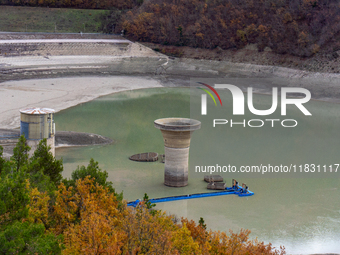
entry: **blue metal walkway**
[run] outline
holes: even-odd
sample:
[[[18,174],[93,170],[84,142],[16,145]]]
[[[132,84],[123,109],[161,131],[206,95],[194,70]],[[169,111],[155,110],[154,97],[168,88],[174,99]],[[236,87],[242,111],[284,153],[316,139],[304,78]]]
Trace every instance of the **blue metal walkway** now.
[[[225,195],[229,195],[233,194],[237,195],[241,197],[254,195],[254,192],[250,191],[247,189],[245,189],[240,186],[235,186],[233,187],[228,187],[223,191],[216,192],[198,193],[186,195],[172,196],[168,197],[158,198],[149,199],[150,202],[153,203],[167,202],[172,201],[189,199],[218,196]],[[143,201],[138,199],[136,201],[128,202],[126,205],[135,207]]]

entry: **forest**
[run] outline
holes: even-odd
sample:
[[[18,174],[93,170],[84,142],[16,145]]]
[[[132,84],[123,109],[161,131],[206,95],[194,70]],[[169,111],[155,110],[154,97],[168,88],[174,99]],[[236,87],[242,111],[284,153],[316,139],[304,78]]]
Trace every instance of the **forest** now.
[[[224,50],[229,49],[239,49],[244,47],[248,44],[256,44],[259,51],[263,51],[267,47],[278,54],[289,54],[302,57],[309,57],[321,51],[329,53],[340,50],[339,34],[340,30],[340,4],[338,0],[215,0],[150,0],[146,1],[140,0],[77,0],[73,1],[67,0],[0,0],[0,4],[13,5],[58,7],[111,9],[111,14],[102,16],[102,31],[106,33],[119,33],[123,30],[126,37],[132,40],[168,45],[185,46],[210,49],[219,48]]]
[[[243,1],[237,0],[212,0],[208,1],[194,0],[148,0],[141,7],[128,11],[122,20],[122,26],[127,36],[135,40],[157,43],[213,49],[217,47],[223,49],[242,48],[248,44],[256,44],[259,51],[263,51],[267,47],[279,54],[289,54],[304,57],[309,57],[331,44],[333,46],[327,51],[335,51],[340,49],[340,45],[336,38],[339,34],[340,28],[340,3],[336,0],[247,0]]]
[[[56,160],[49,151],[46,140],[42,140],[31,158],[27,157],[30,149],[26,144],[25,137],[21,136],[13,152],[13,156],[8,161],[2,157],[3,150],[0,146],[0,254],[170,254],[200,254],[236,254],[285,254],[284,248],[274,249],[271,244],[249,239],[250,230],[242,230],[238,233],[228,233],[208,230],[203,218],[196,222],[185,218],[179,219],[174,215],[168,215],[161,211],[153,209],[154,205],[149,202],[146,193],[143,201],[135,208],[128,208],[122,194],[116,193],[111,182],[107,181],[108,173],[100,169],[98,162],[91,159],[87,167],[81,166],[74,171],[70,179],[62,178],[63,165],[61,160]]]

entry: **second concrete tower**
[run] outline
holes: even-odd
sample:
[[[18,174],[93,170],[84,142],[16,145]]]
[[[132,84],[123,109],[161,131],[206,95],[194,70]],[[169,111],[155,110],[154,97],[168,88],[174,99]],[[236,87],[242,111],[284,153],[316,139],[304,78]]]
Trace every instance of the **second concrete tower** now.
[[[191,135],[193,131],[200,129],[201,123],[197,120],[185,118],[165,118],[163,119],[158,119],[154,121],[155,127],[161,130],[163,137],[165,149],[165,161],[164,184],[168,186],[176,187],[180,187],[188,185],[188,164]]]

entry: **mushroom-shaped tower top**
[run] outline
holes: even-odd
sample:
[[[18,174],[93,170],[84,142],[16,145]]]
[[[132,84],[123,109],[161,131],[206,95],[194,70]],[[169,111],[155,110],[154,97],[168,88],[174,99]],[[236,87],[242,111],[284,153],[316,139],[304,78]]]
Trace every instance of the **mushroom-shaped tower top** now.
[[[164,118],[162,119],[158,119],[154,121],[154,126],[161,130],[163,136],[164,142],[165,147],[174,148],[185,148],[190,146],[190,142],[191,134],[196,130],[200,129],[201,125],[201,122],[193,119],[183,118]]]
[[[154,123],[155,127],[162,130],[175,131],[194,131],[200,129],[201,123],[200,121],[192,119],[186,118],[161,118],[163,119],[158,119],[154,121]]]

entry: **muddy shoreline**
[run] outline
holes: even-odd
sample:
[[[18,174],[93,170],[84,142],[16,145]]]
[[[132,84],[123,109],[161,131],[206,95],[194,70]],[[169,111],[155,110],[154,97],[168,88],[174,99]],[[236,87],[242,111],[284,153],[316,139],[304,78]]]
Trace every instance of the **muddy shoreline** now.
[[[253,84],[253,87],[267,93],[271,92],[273,81],[278,82],[277,86],[287,86],[302,87],[311,91],[313,100],[314,99],[340,103],[340,74],[328,73],[318,73],[305,71],[282,67],[237,63],[225,61],[202,60],[188,59],[171,59],[163,55],[148,57],[120,57],[114,58],[106,56],[50,56],[48,61],[42,57],[22,57],[19,62],[19,57],[5,58],[0,58],[0,86],[7,81],[15,81],[31,79],[63,78],[68,77],[113,77],[120,76],[145,77],[157,80],[165,87],[182,86],[189,86],[191,78],[203,78],[230,79],[234,78],[243,79],[267,79],[272,81],[267,84],[263,84],[259,85]]]
[[[103,145],[112,144],[114,141],[111,139],[97,134],[80,132],[66,131],[58,131],[55,135],[55,147],[58,148],[65,147],[84,146]],[[13,153],[13,149],[17,142],[20,135],[20,129],[0,129],[0,144],[3,148],[4,157],[9,158]]]
[[[129,41],[122,37],[115,35],[108,35],[88,34],[81,36],[74,34],[41,34],[8,33],[0,35],[0,89],[8,82],[36,79],[46,79],[80,77],[101,77],[106,78],[123,76],[128,77],[141,77],[155,80],[162,86],[168,87],[179,86],[189,86],[192,78],[239,79],[262,79],[260,83],[253,82],[252,86],[260,93],[270,93],[273,86],[280,87],[284,86],[303,87],[310,90],[313,99],[340,103],[340,73],[334,72],[326,73],[327,69],[318,68],[314,69],[302,68],[294,68],[295,65],[282,66],[282,59],[277,57],[288,57],[270,52],[258,53],[254,44],[229,54],[225,52],[187,48],[183,57],[179,58],[170,57],[153,50],[157,45]],[[318,66],[329,66],[330,56],[319,59],[315,56],[310,61],[318,59]],[[272,57],[272,61],[263,61]],[[142,86],[148,88],[147,83]],[[268,82],[262,80],[268,78]],[[320,70],[324,72],[314,72]]]

